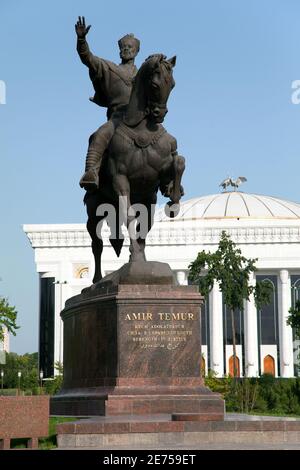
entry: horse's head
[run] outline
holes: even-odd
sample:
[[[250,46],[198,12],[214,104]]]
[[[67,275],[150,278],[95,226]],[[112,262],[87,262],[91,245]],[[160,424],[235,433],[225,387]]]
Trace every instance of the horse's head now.
[[[172,70],[176,62],[176,56],[168,60],[161,54],[157,55],[151,56],[147,59],[152,64],[151,71],[149,75],[146,86],[146,94],[148,98],[146,113],[157,123],[163,122],[165,116],[168,110],[167,107],[167,101],[171,91],[175,84],[173,77]]]
[[[167,101],[170,93],[175,84],[173,77],[173,68],[176,62],[176,56],[168,60],[163,54],[156,54],[149,57],[143,64],[139,70],[134,82],[131,96],[126,114],[125,123],[131,126],[135,126],[145,118],[147,118],[157,123],[162,123],[167,112]]]

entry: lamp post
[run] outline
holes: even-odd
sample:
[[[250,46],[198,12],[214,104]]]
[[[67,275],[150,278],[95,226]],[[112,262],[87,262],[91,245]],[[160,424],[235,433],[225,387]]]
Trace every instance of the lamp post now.
[[[4,372],[5,371],[1,370],[1,390],[3,394],[3,384],[4,376]]]
[[[19,372],[18,370],[18,395],[20,395],[20,387],[21,375],[22,375],[20,370]]]
[[[40,386],[42,392],[43,384],[43,377],[44,373],[43,375],[43,370],[40,370],[39,376],[40,378]]]

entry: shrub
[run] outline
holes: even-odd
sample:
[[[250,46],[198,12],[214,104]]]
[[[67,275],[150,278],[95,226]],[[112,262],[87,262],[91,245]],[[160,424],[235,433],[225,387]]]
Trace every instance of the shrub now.
[[[289,415],[300,415],[300,378],[276,378],[266,373],[259,378],[246,378],[235,380],[229,377],[218,378],[211,370],[205,379],[205,385],[209,387],[212,391],[220,393],[225,400],[227,411],[235,412],[248,413],[254,412],[259,413]]]

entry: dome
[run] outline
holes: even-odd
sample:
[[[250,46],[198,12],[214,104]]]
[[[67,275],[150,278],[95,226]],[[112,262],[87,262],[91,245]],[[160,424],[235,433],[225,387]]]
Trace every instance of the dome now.
[[[273,197],[233,191],[234,192],[225,192],[191,199],[180,203],[180,211],[177,217],[172,220],[211,219],[250,218],[257,219],[300,219],[300,204]],[[156,221],[171,220],[165,215],[164,208],[157,210]]]

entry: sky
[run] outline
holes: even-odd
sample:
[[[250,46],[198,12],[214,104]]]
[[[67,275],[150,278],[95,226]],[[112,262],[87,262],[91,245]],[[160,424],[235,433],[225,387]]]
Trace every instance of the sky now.
[[[150,0],[107,1],[91,0],[52,0],[48,2],[37,0],[0,0],[1,27],[0,32],[0,207],[1,221],[0,244],[0,294],[17,307],[19,328],[16,338],[11,337],[11,350],[20,353],[38,351],[38,281],[34,261],[34,253],[22,228],[22,224],[57,223],[85,223],[86,215],[82,201],[84,193],[77,183],[83,171],[88,138],[105,120],[105,111],[87,100],[93,93],[87,70],[77,57],[74,25],[79,15],[84,15],[88,24],[93,25],[87,38],[91,49],[96,55],[119,63],[117,40],[129,32],[141,39],[141,48],[136,62],[138,67],[149,54],[160,52],[170,57],[177,54],[177,61],[174,73],[176,84],[168,103],[169,112],[164,123],[168,131],[177,138],[179,153],[187,158],[184,177],[185,199],[220,192],[219,184],[226,177],[246,176],[248,180],[241,189],[247,192],[270,195],[300,203],[300,105],[292,102],[292,83],[300,78],[300,0]]]

